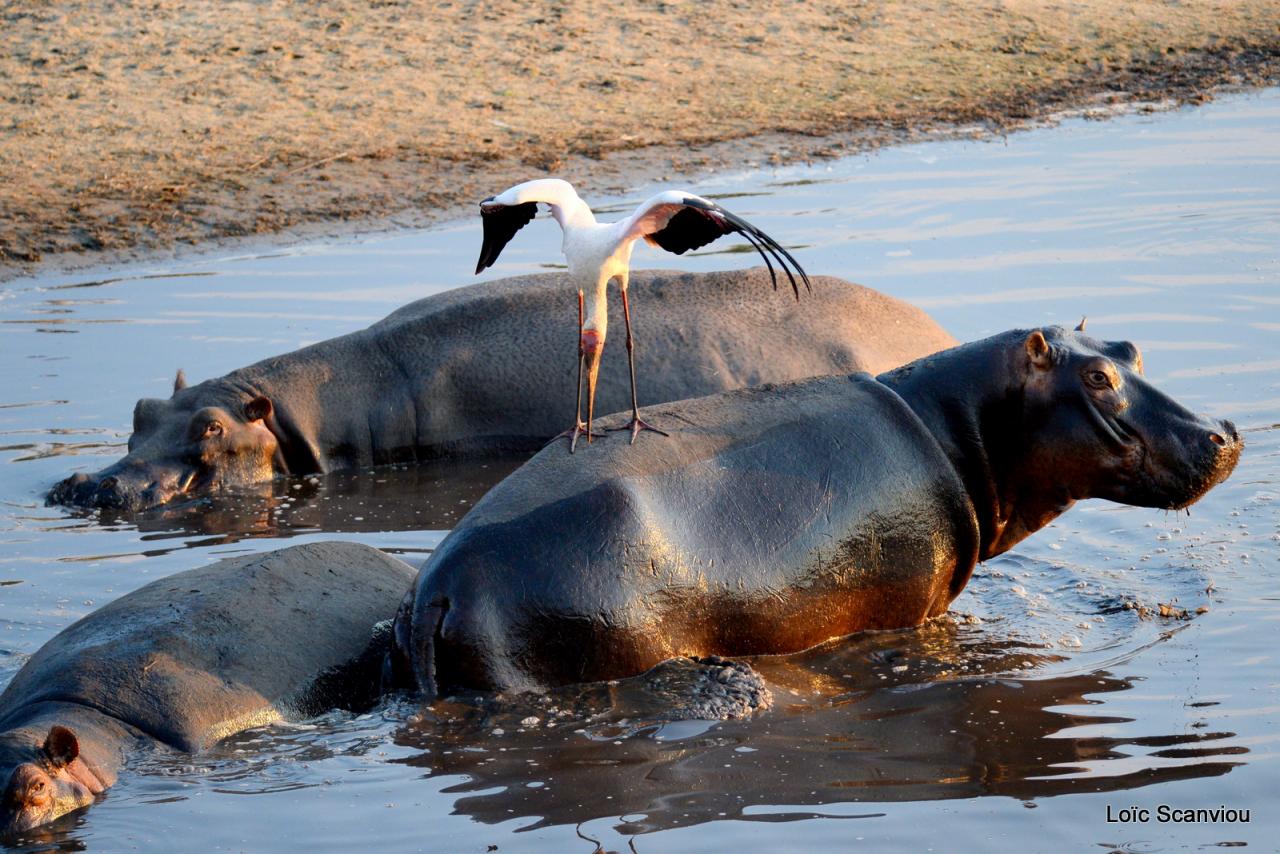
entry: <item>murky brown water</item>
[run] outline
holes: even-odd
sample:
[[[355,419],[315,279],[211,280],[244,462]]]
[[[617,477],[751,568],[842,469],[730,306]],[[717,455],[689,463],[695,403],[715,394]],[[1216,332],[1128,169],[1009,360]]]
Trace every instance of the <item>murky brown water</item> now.
[[[609,850],[935,850],[1193,850],[1233,843],[1275,849],[1280,693],[1275,644],[1280,598],[1280,95],[1274,90],[1171,113],[1065,125],[990,142],[936,142],[808,168],[727,174],[692,188],[707,194],[743,192],[732,206],[797,250],[809,271],[847,276],[924,306],[962,340],[1017,326],[1088,320],[1091,333],[1138,342],[1153,380],[1188,405],[1236,420],[1249,443],[1237,474],[1184,516],[1086,502],[1013,552],[982,567],[947,620],[921,630],[862,636],[791,660],[759,662],[778,699],[776,709],[748,723],[666,723],[627,687],[594,686],[518,705],[444,705],[422,722],[409,704],[243,734],[204,757],[146,756],[97,807],[60,825],[40,843],[75,848],[323,849],[593,851],[597,841]],[[466,283],[480,242],[477,222],[427,232],[290,249],[277,255],[209,258],[7,283],[0,296],[0,680],[7,680],[33,650],[80,615],[151,580],[225,555],[341,535],[419,559],[510,464],[376,470],[277,484],[265,494],[164,510],[134,521],[80,516],[42,505],[44,490],[74,469],[95,469],[122,452],[136,398],[165,395],[177,366],[195,381],[369,323],[409,300]],[[1107,810],[1164,805],[1251,809],[1250,824],[1108,824]],[[540,221],[509,248],[495,276],[536,270],[557,258],[558,230]],[[643,248],[636,265],[708,268],[754,263],[750,256],[715,251],[679,261]],[[1189,621],[1141,615],[1163,602],[1192,612]]]

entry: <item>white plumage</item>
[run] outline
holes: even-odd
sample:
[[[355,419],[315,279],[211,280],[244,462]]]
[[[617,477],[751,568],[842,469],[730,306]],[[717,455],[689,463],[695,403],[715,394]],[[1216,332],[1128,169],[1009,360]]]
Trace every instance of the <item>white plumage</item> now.
[[[653,245],[678,254],[701,247],[730,232],[740,234],[762,255],[777,289],[776,263],[786,275],[798,300],[799,294],[798,276],[808,290],[810,280],[795,259],[779,244],[763,232],[710,200],[682,191],[664,191],[641,204],[630,216],[615,223],[600,223],[568,182],[558,179],[540,179],[519,184],[480,203],[485,235],[476,273],[492,265],[516,232],[535,217],[538,203],[547,204],[563,231],[562,251],[568,263],[570,276],[578,282],[580,339],[577,412],[574,426],[566,432],[572,452],[580,435],[594,437],[590,430],[599,360],[607,332],[607,284],[617,278],[623,301],[631,379],[633,418],[625,428],[631,431],[631,442],[642,429],[663,433],[640,420],[635,390],[634,349],[627,292],[630,258],[635,241],[642,238]],[[585,424],[581,421],[581,390],[584,367],[588,382],[588,418]]]

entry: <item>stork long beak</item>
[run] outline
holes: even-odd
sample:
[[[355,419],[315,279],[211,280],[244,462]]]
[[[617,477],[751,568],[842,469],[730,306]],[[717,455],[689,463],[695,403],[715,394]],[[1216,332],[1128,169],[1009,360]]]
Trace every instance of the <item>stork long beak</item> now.
[[[592,427],[594,407],[594,401],[601,356],[604,344],[604,336],[594,329],[584,329],[581,334],[581,344],[585,365],[587,384],[587,403],[588,413],[586,434],[588,443],[592,442]]]

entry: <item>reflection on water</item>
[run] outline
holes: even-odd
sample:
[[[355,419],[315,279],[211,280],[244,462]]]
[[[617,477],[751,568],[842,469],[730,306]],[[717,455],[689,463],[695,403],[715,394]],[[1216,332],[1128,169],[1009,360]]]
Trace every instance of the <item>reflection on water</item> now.
[[[765,662],[763,670],[778,695],[779,708],[765,719],[706,727],[661,723],[661,709],[638,688],[622,684],[581,688],[577,696],[555,695],[529,706],[502,704],[492,711],[439,703],[433,716],[399,730],[396,742],[422,751],[401,761],[437,775],[465,777],[446,791],[460,795],[454,809],[491,825],[522,816],[538,827],[619,816],[618,833],[645,833],[732,817],[756,821],[796,821],[823,814],[822,806],[834,801],[892,802],[1002,795],[1027,800],[1084,790],[1102,792],[1222,775],[1236,764],[1230,757],[1245,752],[1230,732],[1193,732],[1136,738],[1088,736],[1088,728],[1130,722],[1095,710],[1110,692],[1131,690],[1134,684],[1105,672],[1042,678],[1010,678],[1004,671],[1034,669],[1040,656],[997,643],[945,621],[918,631],[860,638],[792,660]],[[1133,756],[1196,760],[1114,769]]]
[[[706,850],[710,848],[924,850],[931,847],[1033,850],[1194,848],[1245,843],[1271,849],[1270,794],[1279,786],[1280,692],[1273,641],[1280,606],[1280,92],[1268,91],[1174,113],[1068,124],[989,142],[932,142],[810,167],[720,175],[691,188],[711,196],[738,195],[743,214],[795,248],[810,271],[843,275],[922,305],[962,340],[1033,324],[1089,322],[1090,333],[1137,342],[1152,380],[1189,406],[1237,421],[1248,445],[1236,475],[1184,516],[1090,502],[979,571],[948,617],[920,630],[862,636],[788,660],[758,660],[777,705],[753,720],[713,724],[662,720],[663,701],[638,680],[582,687],[543,698],[469,698],[421,710],[400,699],[365,717],[339,716],[245,733],[202,757],[143,755],[103,803],[41,835],[56,846],[171,848],[175,838],[201,838],[204,847],[419,850]],[[407,301],[468,282],[480,229],[469,221],[418,233],[9,282],[0,292],[0,680],[6,680],[39,645],[84,613],[157,577],[229,555],[338,534],[420,560],[488,486],[516,463],[378,469],[278,482],[256,494],[225,496],[124,519],[44,506],[44,490],[73,470],[97,470],[124,451],[134,399],[166,395],[178,366],[195,381],[367,324]],[[1252,807],[1251,825],[1107,825],[1107,806]],[[558,230],[539,220],[508,247],[494,276],[536,271],[557,255]],[[704,269],[755,263],[730,245],[678,260],[641,247],[636,264]],[[654,189],[642,187],[602,205],[624,211]]]
[[[251,538],[288,538],[311,533],[347,534],[401,531],[446,530],[452,527],[484,493],[523,462],[523,456],[482,461],[442,461],[419,465],[391,465],[362,470],[284,479],[244,489],[234,494],[222,494],[173,503],[138,514],[118,515],[113,510],[65,511],[86,518],[94,525],[135,525],[141,542],[162,544],[168,540],[181,540],[174,547],[199,547]],[[147,555],[165,554],[168,549],[151,547]],[[217,535],[215,539],[190,540],[191,535]]]

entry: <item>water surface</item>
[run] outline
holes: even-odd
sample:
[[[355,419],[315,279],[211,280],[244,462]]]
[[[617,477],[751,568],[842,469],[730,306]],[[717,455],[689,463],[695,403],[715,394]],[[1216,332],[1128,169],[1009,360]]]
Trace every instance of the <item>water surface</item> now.
[[[1151,379],[1188,406],[1236,421],[1248,444],[1237,473],[1184,516],[1087,501],[1011,553],[982,566],[948,618],[922,630],[861,636],[790,660],[759,663],[778,700],[774,710],[746,723],[663,723],[625,687],[596,686],[510,704],[442,704],[423,719],[411,703],[242,734],[202,757],[144,756],[99,805],[46,834],[46,845],[170,849],[178,838],[206,847],[500,851],[773,849],[949,850],[967,848],[1185,850],[1239,843],[1273,849],[1280,690],[1274,647],[1280,603],[1280,98],[1274,89],[1191,109],[1098,122],[1077,121],[992,141],[936,141],[813,166],[717,175],[690,189],[734,198],[726,204],[790,246],[810,272],[845,276],[923,306],[960,339],[1089,316],[1091,334],[1136,341]],[[407,301],[471,282],[480,226],[470,220],[422,232],[293,247],[271,254],[212,256],[9,282],[0,293],[0,681],[7,681],[32,651],[84,613],[153,579],[233,554],[340,535],[421,560],[492,481],[515,464],[386,468],[278,483],[265,493],[170,509],[129,521],[44,507],[46,488],[74,470],[95,470],[123,452],[135,399],[166,396],[177,367],[195,381],[368,324]],[[1107,806],[1250,808],[1251,824],[1108,825]],[[492,277],[543,270],[558,261],[559,230],[540,219],[508,246]],[[718,244],[682,260],[641,246],[634,264],[708,270],[755,263],[740,247]],[[597,199],[599,208],[622,210],[654,190],[639,186],[624,199]],[[1163,603],[1189,619],[1158,616]]]

